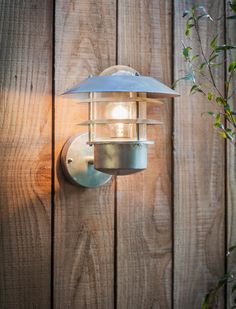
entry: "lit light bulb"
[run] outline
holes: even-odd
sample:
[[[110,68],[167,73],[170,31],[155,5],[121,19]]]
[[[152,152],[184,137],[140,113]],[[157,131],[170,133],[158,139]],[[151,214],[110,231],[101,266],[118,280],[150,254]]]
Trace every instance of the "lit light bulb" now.
[[[127,119],[129,117],[129,113],[127,109],[128,108],[120,104],[117,105],[115,105],[112,109],[111,114],[111,118],[116,119]]]
[[[113,102],[115,103],[111,103],[108,105],[106,115],[108,119],[127,119],[131,118],[130,111],[130,105],[125,102]],[[131,134],[130,127],[130,125],[128,124],[121,123],[117,122],[117,123],[112,124],[109,126],[111,131],[111,137],[118,138],[129,138]]]

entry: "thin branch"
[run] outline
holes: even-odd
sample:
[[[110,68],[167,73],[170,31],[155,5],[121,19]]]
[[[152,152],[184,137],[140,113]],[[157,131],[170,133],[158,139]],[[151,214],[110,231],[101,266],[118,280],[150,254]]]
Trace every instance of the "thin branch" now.
[[[215,89],[218,93],[220,96],[220,97],[224,99],[224,97],[221,93],[219,89],[217,88],[214,78],[212,70],[208,60],[207,59],[205,53],[203,49],[202,43],[200,35],[198,22],[195,17],[194,19],[194,23],[196,32],[200,47],[202,55],[205,61],[208,68],[211,80],[213,85]]]

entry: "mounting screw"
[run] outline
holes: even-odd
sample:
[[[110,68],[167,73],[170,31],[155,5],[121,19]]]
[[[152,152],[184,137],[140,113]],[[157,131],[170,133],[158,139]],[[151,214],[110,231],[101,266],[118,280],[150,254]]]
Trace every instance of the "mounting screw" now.
[[[70,157],[67,161],[68,164],[72,163],[73,161],[72,157],[71,159]]]

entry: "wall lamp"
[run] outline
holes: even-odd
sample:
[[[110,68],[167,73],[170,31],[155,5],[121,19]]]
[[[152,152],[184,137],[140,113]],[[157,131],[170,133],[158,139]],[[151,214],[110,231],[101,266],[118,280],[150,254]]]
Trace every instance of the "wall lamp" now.
[[[76,99],[80,103],[88,103],[88,120],[79,124],[88,127],[88,133],[78,135],[68,140],[64,146],[61,153],[61,161],[64,173],[68,180],[72,183],[86,187],[97,187],[106,183],[111,179],[112,175],[126,175],[138,172],[147,168],[147,145],[155,142],[147,140],[146,125],[157,125],[161,124],[159,121],[145,118],[147,117],[146,107],[147,103],[163,104],[156,99],[178,96],[178,93],[168,87],[152,77],[142,76],[134,69],[127,66],[118,65],[107,68],[98,76],[92,76],[86,79],[79,84],[65,92],[63,96]],[[147,96],[152,93],[152,98]]]

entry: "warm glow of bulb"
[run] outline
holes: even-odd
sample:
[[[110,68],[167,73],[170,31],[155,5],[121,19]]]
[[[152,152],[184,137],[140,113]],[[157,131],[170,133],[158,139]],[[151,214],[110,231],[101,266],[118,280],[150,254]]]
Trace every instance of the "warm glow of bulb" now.
[[[132,136],[131,126],[130,124],[119,122],[119,118],[121,122],[122,119],[129,119],[132,117],[131,113],[130,102],[126,103],[127,102],[113,102],[115,103],[110,103],[107,107],[105,115],[107,119],[117,119],[116,123],[109,124],[110,132],[110,137],[115,138],[125,139],[130,138],[131,134]]]
[[[122,105],[116,105],[112,108],[111,113],[111,117],[114,119],[125,119],[129,118],[129,112],[127,108]]]

